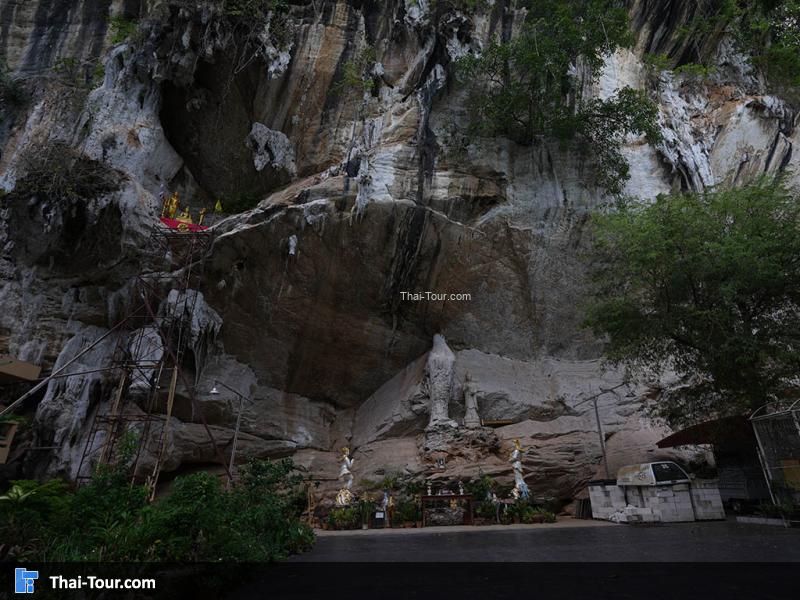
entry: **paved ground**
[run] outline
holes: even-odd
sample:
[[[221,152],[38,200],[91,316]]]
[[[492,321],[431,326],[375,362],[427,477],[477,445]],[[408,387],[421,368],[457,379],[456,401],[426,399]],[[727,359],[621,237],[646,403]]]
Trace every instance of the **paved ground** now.
[[[579,527],[617,527],[614,523],[598,520],[582,520],[570,518],[560,518],[556,523],[529,525],[520,524],[504,525],[490,525],[477,527],[469,525],[427,527],[423,529],[413,528],[394,528],[390,530],[350,530],[342,531],[320,530],[314,531],[318,538],[323,537],[374,536],[398,535],[402,536],[413,535],[430,535],[434,533],[485,533],[491,531],[538,531]]]
[[[635,561],[702,562],[706,561],[767,562],[800,561],[800,530],[780,527],[737,524],[733,521],[639,526],[609,524],[591,521],[568,520],[552,525],[449,528],[444,527],[387,531],[321,532],[313,550],[294,559],[298,562],[352,561],[357,562],[436,562],[443,561],[466,562],[489,561],[503,562],[522,561]]]

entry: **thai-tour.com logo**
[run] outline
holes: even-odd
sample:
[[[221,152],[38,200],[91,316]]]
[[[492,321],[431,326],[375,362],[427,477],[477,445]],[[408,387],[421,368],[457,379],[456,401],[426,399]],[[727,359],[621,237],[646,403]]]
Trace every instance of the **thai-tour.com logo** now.
[[[38,571],[30,571],[25,568],[15,568],[15,592],[18,594],[33,594],[34,592],[35,581],[39,576]]]
[[[49,580],[50,588],[54,590],[79,590],[83,589],[100,590],[138,590],[142,589],[153,590],[157,587],[154,578],[113,578],[90,576],[65,577],[61,575],[52,575],[41,579]],[[33,594],[35,590],[36,580],[40,579],[39,572],[20,567],[15,569],[15,593],[20,594]]]

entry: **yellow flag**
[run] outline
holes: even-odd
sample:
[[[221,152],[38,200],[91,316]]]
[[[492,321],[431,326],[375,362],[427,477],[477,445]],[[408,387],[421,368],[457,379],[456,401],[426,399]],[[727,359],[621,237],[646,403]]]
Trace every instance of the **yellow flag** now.
[[[215,204],[214,211],[217,213],[222,213],[223,209],[222,204],[220,199],[218,199]]]

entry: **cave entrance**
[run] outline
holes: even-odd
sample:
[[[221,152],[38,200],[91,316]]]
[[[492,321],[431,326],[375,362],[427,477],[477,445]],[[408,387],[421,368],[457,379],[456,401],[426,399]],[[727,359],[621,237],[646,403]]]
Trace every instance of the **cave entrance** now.
[[[207,204],[220,198],[226,208],[253,206],[268,193],[288,183],[288,175],[267,165],[260,171],[255,168],[253,154],[246,141],[253,124],[263,117],[256,108],[261,91],[268,82],[267,69],[261,61],[255,61],[237,74],[230,58],[215,57],[215,63],[201,62],[196,69],[195,78],[191,86],[183,87],[166,80],[162,85],[162,102],[160,118],[167,139],[184,160],[184,167],[197,183],[202,201]],[[173,184],[186,185],[187,175],[179,173]]]

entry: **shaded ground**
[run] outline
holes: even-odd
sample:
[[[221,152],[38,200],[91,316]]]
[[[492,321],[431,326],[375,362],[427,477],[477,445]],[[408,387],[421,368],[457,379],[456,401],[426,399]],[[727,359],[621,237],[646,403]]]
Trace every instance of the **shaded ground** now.
[[[312,551],[282,564],[257,568],[226,596],[238,600],[272,598],[299,600],[374,598],[382,600],[422,600],[456,597],[460,600],[580,599],[603,600],[708,600],[713,597],[728,600],[796,600],[800,555],[800,530],[722,522],[642,526],[613,525],[599,522],[566,520],[550,526],[485,527],[322,533]]]
[[[349,561],[354,562],[503,562],[526,561],[628,562],[634,561],[675,562],[766,562],[800,561],[800,530],[779,527],[738,524],[732,521],[641,526],[619,525],[598,526],[596,522],[588,521],[584,527],[578,522],[568,521],[569,525],[505,527],[499,528],[428,528],[421,530],[358,532],[340,532],[320,535],[312,551],[293,560],[299,562]]]

